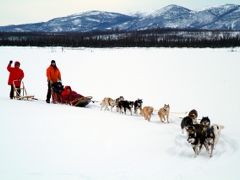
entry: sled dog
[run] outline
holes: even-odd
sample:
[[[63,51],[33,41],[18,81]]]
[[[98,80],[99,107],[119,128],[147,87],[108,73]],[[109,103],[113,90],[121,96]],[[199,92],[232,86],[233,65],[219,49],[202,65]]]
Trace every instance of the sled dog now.
[[[194,124],[198,123],[197,122],[198,113],[197,110],[193,109],[190,111],[189,110],[188,116],[192,118]]]
[[[187,130],[189,126],[192,126],[193,125],[193,121],[191,117],[187,116],[183,118],[181,122],[181,125],[182,133],[184,133],[184,129]]]
[[[186,129],[188,133],[188,139],[187,137],[188,144],[189,142],[192,146],[193,152],[194,150],[194,154],[195,158],[199,154],[201,150],[203,145],[204,145],[206,137],[206,129],[205,131],[203,125],[199,124],[194,124],[192,125],[191,125]]]
[[[130,110],[129,111],[132,116],[132,110],[134,103],[133,101],[122,100],[118,102],[118,106],[120,110],[120,113],[123,113],[123,110],[126,115],[126,110]]]
[[[134,103],[134,113],[137,114],[137,111],[141,109],[142,107],[142,103],[143,103],[142,99],[137,99]]]
[[[196,157],[200,152],[203,146],[205,147],[209,155],[209,157],[212,157],[213,155],[213,151],[216,145],[219,138],[220,132],[223,127],[224,126],[214,125],[208,127],[201,124],[193,124],[193,125],[188,127],[187,132],[188,130],[188,137],[187,141],[191,144]]]
[[[115,106],[115,102],[112,98],[108,97],[105,97],[102,101],[100,105],[101,105],[101,111],[104,107],[104,110],[109,110],[109,106],[111,108],[111,112],[114,106]]]
[[[213,129],[215,137],[214,145],[215,147],[217,143],[218,143],[222,129],[224,129],[224,126],[222,125],[214,124],[211,126]]]
[[[204,145],[207,151],[208,152],[210,157],[212,157],[214,147],[215,143],[215,137],[214,128],[212,127],[208,127],[205,133],[205,136]]]
[[[153,113],[153,107],[149,106],[146,106],[141,109],[140,110],[140,115],[142,115],[143,116],[145,120],[150,121],[152,113]]]
[[[119,101],[123,101],[125,99],[123,98],[125,97],[121,96],[115,99],[116,111],[119,112],[120,112],[119,103]]]
[[[163,107],[159,109],[158,113],[159,119],[160,117],[161,122],[165,122],[167,119],[168,124],[169,122],[169,116],[170,108],[169,104],[164,104],[164,106]]]
[[[202,117],[201,122],[200,120],[200,124],[201,124],[206,127],[210,127],[210,119],[207,117]]]

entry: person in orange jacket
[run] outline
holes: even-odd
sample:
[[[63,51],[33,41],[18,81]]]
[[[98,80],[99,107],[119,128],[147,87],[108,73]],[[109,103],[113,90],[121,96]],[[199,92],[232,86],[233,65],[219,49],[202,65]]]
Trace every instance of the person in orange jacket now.
[[[15,62],[14,67],[11,66],[13,62],[14,61],[9,61],[9,63],[7,67],[8,72],[9,70],[9,74],[8,85],[12,86],[11,87],[10,94],[10,99],[13,99],[14,95],[14,84],[16,89],[17,87],[17,92],[18,92],[17,96],[20,95],[21,91],[20,86],[21,86],[21,82],[24,77],[24,73],[22,69],[20,69],[20,62],[18,61]]]
[[[49,103],[50,103],[51,95],[51,88],[52,84],[57,82],[61,81],[61,75],[60,71],[56,65],[56,64],[55,60],[52,60],[50,65],[47,69],[46,72],[48,84],[48,88],[46,102]]]

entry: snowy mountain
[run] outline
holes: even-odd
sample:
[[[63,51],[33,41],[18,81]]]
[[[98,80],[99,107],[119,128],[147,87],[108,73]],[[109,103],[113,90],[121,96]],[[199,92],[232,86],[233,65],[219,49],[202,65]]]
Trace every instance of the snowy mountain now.
[[[212,22],[209,23],[204,26],[203,28],[208,29],[214,29],[212,28],[221,29],[227,29],[240,30],[240,6],[238,5],[226,5],[224,6],[218,7],[206,10],[206,12],[208,12],[214,15],[215,17]]]
[[[186,20],[190,18],[189,17],[192,11],[183,7],[175,5],[169,5],[148,15],[149,16],[144,17],[141,19],[136,23],[136,28],[134,29],[148,29],[161,27],[162,28],[166,28],[164,27],[171,28],[185,28],[187,27],[187,23]]]
[[[212,8],[201,11],[193,11],[180,6],[172,5],[163,8],[159,10],[154,12],[146,17],[137,22],[136,29],[142,29],[159,28],[157,27],[164,28],[179,28],[190,29],[188,28],[195,29],[211,29],[209,30],[215,29],[226,30],[231,29],[236,30],[240,30],[240,5],[226,5]]]
[[[98,11],[89,11],[84,13],[69,15],[71,16],[62,17],[53,19],[44,23],[31,24],[17,25],[10,26],[0,27],[0,31],[12,31],[21,32],[25,31],[29,32],[33,31],[48,32],[85,32],[97,30],[109,30],[115,27],[116,26],[121,26],[121,24],[130,21],[132,21],[136,18],[134,17],[117,13]]]
[[[172,28],[195,29],[207,29],[211,30],[215,29],[224,30],[240,30],[240,5],[228,4],[220,6],[211,8],[200,11],[193,11],[189,9],[179,6],[175,5],[170,5],[149,14],[139,13],[128,15],[118,13],[99,11],[90,11],[72,15],[64,17],[56,18],[46,22],[31,24],[4,26],[0,27],[0,31],[21,32],[30,32],[34,31],[47,32],[87,32],[101,30],[99,31],[109,30],[113,30],[117,29],[122,30],[136,30],[158,28]]]

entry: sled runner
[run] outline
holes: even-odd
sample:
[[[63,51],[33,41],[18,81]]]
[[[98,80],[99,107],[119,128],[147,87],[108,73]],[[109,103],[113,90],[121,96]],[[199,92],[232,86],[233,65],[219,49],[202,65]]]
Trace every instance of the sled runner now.
[[[36,100],[38,99],[34,98],[34,95],[29,95],[28,96],[27,91],[26,89],[23,81],[21,81],[20,87],[16,87],[16,82],[19,82],[19,80],[14,80],[13,83],[14,93],[14,97],[12,98],[19,100]]]
[[[87,97],[82,97],[78,99],[74,100],[74,102],[71,102],[71,105],[79,107],[84,107],[86,106],[91,102],[93,101],[91,99],[93,98],[90,96],[85,96]]]

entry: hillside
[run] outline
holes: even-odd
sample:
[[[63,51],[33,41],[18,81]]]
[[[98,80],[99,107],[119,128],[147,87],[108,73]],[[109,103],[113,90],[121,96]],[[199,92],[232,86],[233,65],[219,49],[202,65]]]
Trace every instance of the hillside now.
[[[169,28],[192,29],[223,30],[240,30],[240,5],[231,4],[227,4],[218,7],[214,7],[207,9],[199,11],[195,11],[185,8],[181,6],[174,5],[170,5],[148,14],[141,13],[130,15],[112,12],[98,11],[93,11],[83,12],[71,15],[64,17],[60,17],[52,19],[46,22],[35,23],[31,24],[14,25],[4,26],[0,27],[0,31],[5,32],[86,32],[97,31],[120,30],[129,31],[138,30],[142,30],[160,28]]]

